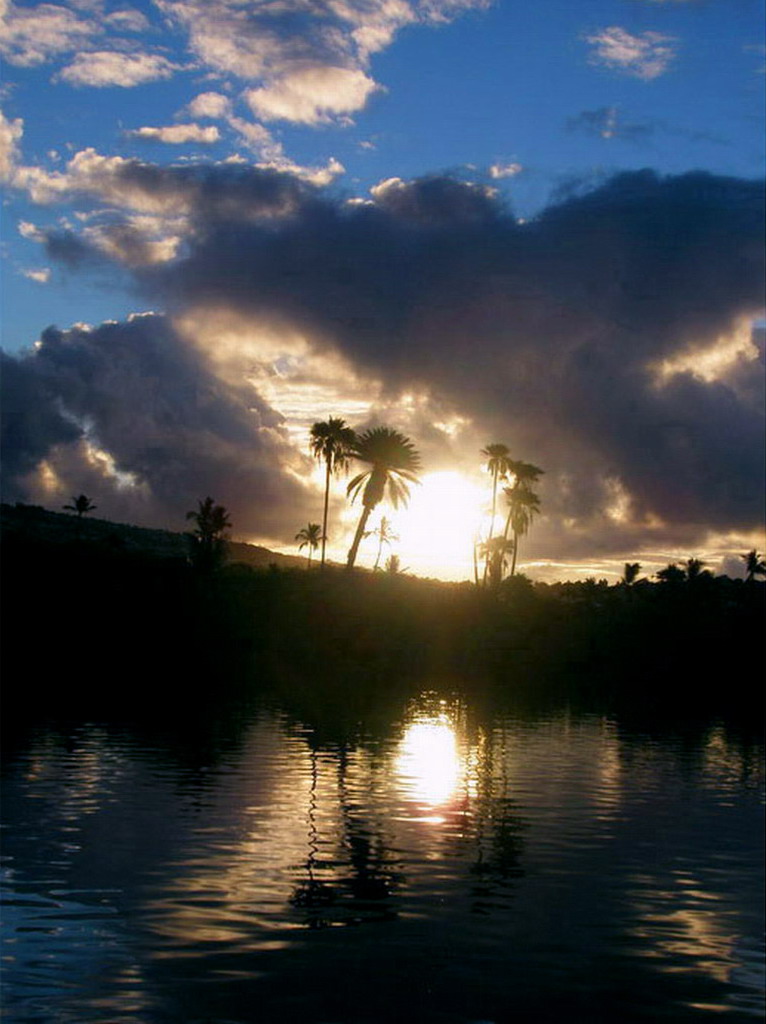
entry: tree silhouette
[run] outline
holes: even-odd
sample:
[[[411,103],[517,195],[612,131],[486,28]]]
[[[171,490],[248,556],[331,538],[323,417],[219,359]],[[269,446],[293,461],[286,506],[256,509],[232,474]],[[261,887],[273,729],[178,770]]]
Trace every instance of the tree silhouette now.
[[[514,543],[503,536],[499,535],[479,544],[479,553],[484,559],[488,567],[489,585],[494,588],[498,587],[502,580],[503,572],[507,564],[506,555],[514,551]]]
[[[640,563],[636,562],[634,563],[625,563],[621,582],[627,587],[633,586],[642,568]]]
[[[686,580],[690,583],[695,583],[702,579],[707,579],[711,578],[711,573],[704,567],[708,564],[706,562],[697,558],[692,557],[684,561]]]
[[[509,530],[513,530],[513,554],[510,576],[515,575],[520,537],[527,533],[535,515],[540,511],[540,498],[531,488],[531,484],[535,483],[544,472],[540,467],[522,460],[509,460],[507,462],[507,472],[514,477],[513,486],[503,489],[509,506],[503,534],[507,541]]]
[[[390,522],[385,516],[382,516],[378,527],[370,531],[366,531],[364,536],[378,536],[379,540],[376,560],[374,566],[374,570],[378,569],[382,553],[383,544],[390,545],[392,541],[398,540],[399,536],[392,530]]]
[[[73,504],[69,505],[64,505],[62,509],[76,512],[78,519],[87,513],[93,511],[97,508],[84,493],[76,497],[73,495],[72,500]]]
[[[409,569],[401,567],[401,560],[398,554],[391,554],[387,559],[385,563],[385,572],[389,575],[404,575]]]
[[[314,456],[325,463],[326,472],[322,532],[321,565],[324,569],[325,561],[329,496],[331,475],[344,469],[348,466],[351,450],[356,436],[354,430],[346,425],[344,419],[331,417],[326,421],[320,421],[313,424],[310,433],[310,447]]]
[[[320,524],[309,522],[306,527],[302,528],[295,536],[296,541],[300,540],[299,551],[308,545],[308,559],[307,568],[310,568],[312,553],[318,546],[323,537]]]
[[[353,569],[361,540],[370,514],[386,494],[394,509],[401,503],[406,505],[409,495],[408,483],[418,483],[418,474],[421,464],[420,456],[410,439],[389,427],[378,427],[367,430],[356,438],[350,455],[371,467],[355,477],[348,483],[347,492],[353,502],[361,490],[363,508],[347,561],[347,569]]]
[[[486,468],[492,477],[493,488],[492,493],[492,507],[490,531],[488,540],[494,535],[494,525],[496,510],[496,501],[498,480],[508,475],[509,457],[510,452],[507,446],[501,443],[490,443],[479,453],[487,460]]]
[[[746,573],[746,581],[751,583],[754,582],[756,576],[766,576],[766,561],[759,556],[758,551],[754,549],[749,552],[740,556],[745,563]]]
[[[191,560],[194,567],[203,572],[209,572],[219,567],[224,560],[226,547],[225,532],[231,525],[226,508],[220,505],[216,505],[213,498],[208,496],[203,500],[198,501],[198,510],[187,512],[186,519],[196,522],[196,529],[189,535]]]
[[[656,573],[657,579],[664,584],[675,585],[682,583],[686,580],[686,572],[675,563],[672,563]]]

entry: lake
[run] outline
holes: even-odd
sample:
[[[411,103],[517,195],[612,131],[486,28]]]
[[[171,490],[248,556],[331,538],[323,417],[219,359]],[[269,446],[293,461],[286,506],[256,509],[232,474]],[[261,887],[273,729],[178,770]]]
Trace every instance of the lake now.
[[[684,728],[631,723],[558,704],[531,711],[494,699],[471,700],[427,682],[422,691],[335,727],[331,712],[320,721],[266,696],[213,714],[151,724],[110,721],[26,722],[5,745],[3,772],[3,1002],[6,1021],[66,1024],[305,1022],[345,1024],[406,1020],[459,1024],[522,1022],[754,1021],[764,1014],[763,828],[764,754],[762,745],[718,720]]]

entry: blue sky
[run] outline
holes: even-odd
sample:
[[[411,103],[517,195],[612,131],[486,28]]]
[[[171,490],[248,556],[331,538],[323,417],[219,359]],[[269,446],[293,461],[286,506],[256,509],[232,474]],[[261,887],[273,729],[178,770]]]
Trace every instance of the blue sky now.
[[[431,421],[443,413],[454,464],[467,475],[470,446],[506,424],[459,401],[452,385],[426,376],[421,359],[399,374],[369,349],[330,337],[309,299],[297,307],[270,290],[265,306],[254,308],[226,285],[192,293],[178,282],[205,255],[215,263],[218,253],[196,223],[207,192],[189,193],[190,180],[231,181],[271,174],[319,197],[329,211],[358,207],[358,231],[367,208],[431,223],[436,184],[426,198],[418,181],[456,184],[437,201],[454,211],[465,199],[475,216],[504,223],[543,221],[547,210],[603,190],[622,173],[650,169],[658,182],[695,171],[752,185],[764,172],[764,4],[755,0],[541,0],[534,4],[497,0],[160,0],[137,3],[73,0],[69,3],[7,4],[0,44],[5,61],[0,128],[0,168],[6,185],[2,238],[3,348],[29,369],[41,331],[114,320],[129,327],[131,314],[149,311],[172,318],[173,330],[225,317],[239,360],[290,367],[279,392],[272,375],[247,380],[284,420],[278,470],[315,486],[295,450],[312,412],[305,396],[314,396],[320,414],[341,404],[373,419],[388,413],[417,426],[400,402],[411,382]],[[689,352],[720,349],[724,366],[757,358],[747,327],[763,315],[761,296],[728,296],[693,340],[680,326],[661,358],[690,374]],[[89,424],[119,508],[147,521],[165,519],[142,461],[108,449],[88,402],[70,421]],[[674,554],[694,543],[724,563],[728,541],[755,542],[759,523],[703,523],[695,511],[693,524],[641,535],[641,549]],[[612,497],[628,488],[619,456],[599,471]],[[632,534],[592,552],[591,567],[621,556]],[[276,514],[249,526],[248,534],[279,542]],[[329,389],[322,360],[344,359],[343,384]],[[62,462],[47,487],[84,489]],[[213,359],[219,379],[232,384],[234,372],[217,347]],[[25,462],[25,495],[45,495],[41,481]],[[587,544],[557,552],[561,564],[580,564]],[[458,312],[481,339],[480,311],[465,307]],[[643,523],[669,520],[641,499]],[[433,319],[420,301],[407,329]],[[212,342],[199,331],[192,344],[210,356]],[[137,480],[130,502],[114,481]],[[443,472],[453,464],[434,451],[434,468]],[[519,432],[522,443],[534,443],[535,432]],[[697,381],[722,383],[712,370]],[[300,210],[312,206],[301,191]]]

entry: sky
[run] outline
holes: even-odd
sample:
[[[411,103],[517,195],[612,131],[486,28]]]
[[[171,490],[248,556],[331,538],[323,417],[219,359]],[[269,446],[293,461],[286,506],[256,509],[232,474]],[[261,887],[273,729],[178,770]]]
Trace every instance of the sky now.
[[[536,580],[618,578],[626,561],[640,561],[645,575],[684,557],[703,557],[713,571],[742,576],[742,552],[764,548],[764,4],[757,0],[321,0],[85,0],[37,4],[0,1],[2,237],[2,495],[54,509],[85,492],[107,519],[184,530],[186,512],[207,494],[230,509],[234,536],[295,553],[295,533],[322,514],[322,471],[307,448],[311,423],[338,415],[357,428],[386,424],[411,438],[422,455],[423,477],[405,512],[381,508],[399,537],[388,547],[412,573],[455,579],[471,578],[473,540],[486,531],[491,488],[480,449],[504,442],[513,457],[541,466],[540,513],[519,548],[519,568]],[[331,493],[328,555],[343,561],[361,507],[348,505],[342,476]],[[359,564],[372,565],[378,546],[371,536],[360,550]]]

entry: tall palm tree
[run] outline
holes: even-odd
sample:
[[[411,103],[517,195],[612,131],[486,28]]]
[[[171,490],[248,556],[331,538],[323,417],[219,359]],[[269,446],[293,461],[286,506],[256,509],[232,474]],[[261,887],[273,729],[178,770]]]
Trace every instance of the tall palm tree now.
[[[544,470],[534,464],[523,461],[508,459],[507,464],[507,471],[514,479],[512,486],[504,489],[508,505],[508,509],[503,536],[507,540],[509,531],[513,530],[513,554],[510,576],[515,574],[519,544],[519,538],[527,533],[535,515],[540,511],[540,498],[530,487],[544,474]]]
[[[496,509],[497,486],[499,479],[507,477],[508,472],[509,458],[510,452],[508,447],[501,443],[489,443],[480,453],[487,461],[486,467],[492,478],[493,488],[491,524],[489,538],[490,541],[494,532],[494,524]]]
[[[756,550],[754,549],[749,552],[740,556],[745,563],[746,571],[746,582],[754,582],[756,575],[766,576],[766,560],[762,559]]]
[[[358,549],[370,514],[386,494],[394,509],[401,503],[406,505],[409,495],[408,483],[418,483],[418,475],[421,465],[421,459],[411,440],[397,431],[387,427],[372,428],[357,436],[351,451],[352,457],[368,464],[369,468],[353,478],[348,485],[347,493],[353,501],[361,490],[363,509],[347,559],[347,569],[353,569]]]
[[[505,540],[509,529],[513,531],[513,552],[510,575],[514,576],[516,568],[520,537],[527,533],[535,516],[540,510],[540,497],[526,484],[521,484],[517,482],[513,487],[504,489],[508,504],[508,512],[504,536]]]
[[[326,470],[322,533],[321,565],[324,569],[325,561],[329,496],[331,475],[344,469],[348,466],[351,450],[356,436],[354,430],[347,426],[344,419],[331,417],[327,420],[314,423],[310,432],[310,447],[314,457],[325,462]]]
[[[311,559],[313,551],[315,551],[323,537],[320,524],[310,522],[295,535],[296,542],[300,540],[299,551],[308,545],[308,557],[307,568],[311,567]]]

